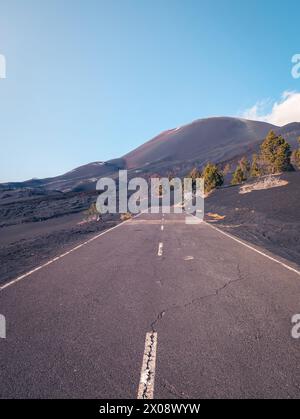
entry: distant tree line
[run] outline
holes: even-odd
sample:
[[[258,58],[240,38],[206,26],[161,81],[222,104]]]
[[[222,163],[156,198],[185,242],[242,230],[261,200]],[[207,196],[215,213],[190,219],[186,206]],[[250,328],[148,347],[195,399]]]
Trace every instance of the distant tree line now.
[[[240,184],[251,178],[254,178],[269,174],[275,174],[287,171],[293,171],[295,166],[300,170],[300,136],[298,140],[299,146],[293,153],[289,144],[281,135],[276,135],[274,131],[270,131],[260,147],[260,152],[257,154],[253,154],[251,162],[245,157],[240,160],[232,176],[231,184],[236,185]],[[224,184],[224,177],[230,170],[230,164],[226,165],[223,171],[216,165],[209,162],[202,171],[195,168],[190,172],[189,176],[194,180],[198,178],[203,178],[205,193],[209,193],[214,189]]]

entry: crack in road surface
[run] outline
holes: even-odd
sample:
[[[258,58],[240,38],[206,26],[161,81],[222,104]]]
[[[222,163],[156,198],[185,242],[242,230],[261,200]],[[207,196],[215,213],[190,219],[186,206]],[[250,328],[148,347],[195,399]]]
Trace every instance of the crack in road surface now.
[[[156,318],[151,324],[151,328],[154,333],[155,331],[155,325],[162,319],[166,312],[166,310],[164,310],[160,312]]]
[[[238,277],[237,279],[233,279],[227,282],[222,286],[216,289],[211,293],[203,296],[198,297],[187,303],[180,307],[184,307],[185,308],[198,302],[204,299],[217,296],[228,287],[232,284],[238,282],[242,281],[244,279],[241,273],[240,267],[238,263],[237,268]]]
[[[150,325],[152,331],[146,335],[145,348],[138,392],[137,399],[153,399],[154,391],[155,369],[156,357],[157,337],[156,326],[163,318],[168,311],[175,309],[186,308],[204,299],[217,296],[233,283],[241,281],[244,279],[241,272],[239,264],[237,266],[237,278],[229,281],[209,294],[197,298],[183,305],[174,305],[161,311]],[[174,394],[174,388],[171,387],[172,392],[169,386],[169,391]],[[175,390],[177,397],[178,395],[176,389]]]
[[[163,388],[164,388],[171,394],[175,396],[176,396],[177,399],[190,399],[191,397],[187,394],[183,392],[180,392],[173,384],[169,383],[166,379],[162,379],[161,381]]]
[[[237,264],[237,278],[235,279],[230,280],[220,287],[216,289],[212,292],[208,294],[195,298],[188,302],[184,304],[180,305],[173,305],[163,310],[159,313],[154,321],[150,325],[153,332],[156,330],[155,327],[165,315],[168,312],[172,310],[186,308],[190,306],[194,305],[205,299],[217,296],[227,288],[234,283],[244,280],[244,278],[241,272],[240,266],[241,265]]]

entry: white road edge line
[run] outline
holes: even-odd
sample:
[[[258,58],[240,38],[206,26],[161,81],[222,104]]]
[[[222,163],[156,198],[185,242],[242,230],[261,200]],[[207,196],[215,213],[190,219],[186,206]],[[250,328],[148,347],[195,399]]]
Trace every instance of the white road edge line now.
[[[163,244],[164,243],[160,242],[158,248],[158,255],[159,257],[163,255]]]
[[[205,224],[227,237],[228,237],[242,245],[261,255],[269,259],[270,260],[279,264],[285,268],[295,273],[300,276],[300,271],[288,265],[269,255],[242,241],[228,233],[227,233],[212,225],[206,222],[204,222]]]
[[[108,229],[101,233],[82,243],[62,254],[37,267],[26,273],[16,278],[1,286],[0,287],[0,292],[26,278],[36,272],[42,269],[59,260],[73,252],[90,243],[102,236],[131,221],[130,219],[120,223],[112,228]],[[131,218],[136,218],[143,214],[143,212],[142,212]]]
[[[156,362],[157,340],[157,332],[152,331],[152,332],[146,334],[144,354],[143,357],[143,361],[141,370],[139,386],[138,390],[137,399],[153,399],[154,395],[155,374]]]

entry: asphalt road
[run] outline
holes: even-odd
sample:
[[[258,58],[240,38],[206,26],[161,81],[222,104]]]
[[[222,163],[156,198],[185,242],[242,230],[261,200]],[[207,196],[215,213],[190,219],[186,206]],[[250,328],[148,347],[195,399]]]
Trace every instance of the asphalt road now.
[[[296,273],[214,230],[208,224],[186,225],[184,215],[152,215],[145,214],[120,226],[38,271],[0,291],[0,313],[5,315],[7,323],[7,339],[0,339],[0,397],[7,398],[137,398],[144,351],[146,334],[155,331],[157,335],[154,398],[298,398],[300,394],[300,341],[291,337],[291,317],[300,311],[300,276]]]

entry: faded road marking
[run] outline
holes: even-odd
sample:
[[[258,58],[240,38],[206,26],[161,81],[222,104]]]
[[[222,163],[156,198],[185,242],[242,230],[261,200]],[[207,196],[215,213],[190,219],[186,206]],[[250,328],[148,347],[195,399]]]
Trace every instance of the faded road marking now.
[[[185,261],[193,260],[195,258],[192,256],[187,256],[185,257],[184,258]]]
[[[157,333],[153,331],[146,334],[145,345],[144,353],[139,385],[137,399],[153,399],[154,393],[155,373],[156,361],[157,339]]]
[[[185,222],[188,226],[189,225],[201,224],[203,220],[200,218],[196,217],[192,215],[189,215],[185,217]]]
[[[294,268],[263,252],[235,237],[230,234],[225,232],[214,226],[206,222],[204,223],[209,226],[213,229],[217,231],[227,237],[232,239],[233,240],[259,254],[278,264],[279,264],[285,268],[295,273],[300,276],[300,271]]]
[[[163,254],[163,243],[161,242],[159,243],[158,252],[158,256],[162,256]]]

